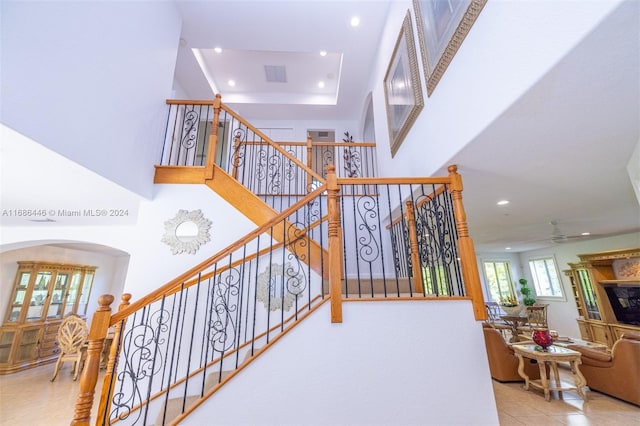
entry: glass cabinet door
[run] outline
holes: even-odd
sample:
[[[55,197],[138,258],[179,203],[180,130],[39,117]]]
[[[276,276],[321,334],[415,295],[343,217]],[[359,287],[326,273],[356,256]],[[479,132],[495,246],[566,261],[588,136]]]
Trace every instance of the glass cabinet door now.
[[[87,311],[88,302],[91,290],[94,273],[92,272],[87,272],[85,275],[80,297],[77,310],[77,314],[81,316],[85,316]]]
[[[594,290],[593,284],[591,280],[590,275],[587,269],[577,269],[576,271],[584,299],[585,307],[588,319],[592,319],[601,320],[601,317]]]
[[[26,321],[37,321],[41,320],[49,292],[49,286],[52,276],[52,272],[38,272],[36,276],[26,317]]]
[[[46,316],[46,318],[61,318],[62,315],[64,298],[66,291],[69,277],[69,273],[58,273],[55,278],[54,286],[53,287],[50,296],[49,304]]]
[[[21,272],[18,279],[16,284],[13,298],[11,307],[7,317],[7,322],[18,322],[20,318],[20,314],[26,299],[28,290],[29,283],[31,276],[31,272]]]
[[[72,276],[71,281],[66,297],[65,305],[64,310],[63,317],[65,317],[70,313],[75,312],[75,307],[80,289],[80,285],[82,281],[82,272],[74,272]]]

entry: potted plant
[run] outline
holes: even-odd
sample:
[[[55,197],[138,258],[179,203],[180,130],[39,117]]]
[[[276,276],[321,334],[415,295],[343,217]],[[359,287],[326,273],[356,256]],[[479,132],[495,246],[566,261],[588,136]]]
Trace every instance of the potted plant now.
[[[536,303],[536,299],[532,296],[531,295],[532,292],[530,287],[528,287],[528,283],[526,279],[522,278],[518,280],[521,287],[520,292],[523,296],[523,304],[526,306],[532,306]]]

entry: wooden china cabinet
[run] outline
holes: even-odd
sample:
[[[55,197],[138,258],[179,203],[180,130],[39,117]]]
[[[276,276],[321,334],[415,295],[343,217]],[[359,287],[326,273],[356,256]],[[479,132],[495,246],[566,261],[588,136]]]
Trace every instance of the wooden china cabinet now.
[[[581,262],[569,263],[571,269],[564,272],[570,277],[576,300],[579,318],[577,319],[582,339],[604,344],[610,348],[625,331],[640,331],[640,248],[634,248],[577,255]]]
[[[12,293],[0,332],[0,374],[5,374],[29,368],[56,359],[59,350],[56,340],[57,332],[63,318],[73,313],[85,317],[96,267],[92,266],[33,261],[19,261]]]

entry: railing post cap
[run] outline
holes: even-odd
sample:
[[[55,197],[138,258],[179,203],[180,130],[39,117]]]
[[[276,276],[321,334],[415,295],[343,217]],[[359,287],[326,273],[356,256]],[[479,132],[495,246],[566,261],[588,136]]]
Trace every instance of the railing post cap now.
[[[449,173],[456,173],[458,169],[458,166],[456,165],[450,165],[447,170],[448,170]]]
[[[132,294],[128,293],[123,293],[121,297],[121,302],[124,303],[129,303],[130,299],[132,298]]]
[[[107,307],[111,305],[111,304],[114,300],[114,296],[109,294],[105,294],[100,296],[99,295],[98,302],[99,306],[102,307]]]

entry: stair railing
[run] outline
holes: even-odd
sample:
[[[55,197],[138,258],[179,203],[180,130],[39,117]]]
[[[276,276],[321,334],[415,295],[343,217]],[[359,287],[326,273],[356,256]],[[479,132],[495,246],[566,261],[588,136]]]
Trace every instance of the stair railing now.
[[[231,374],[244,366],[253,355],[294,325],[303,311],[309,312],[329,297],[331,304],[331,321],[342,322],[342,301],[366,298],[374,300],[420,298],[472,299],[476,320],[485,315],[472,242],[469,237],[461,197],[462,183],[455,166],[450,167],[448,178],[338,178],[332,165],[327,171],[327,182],[271,220],[212,257],[186,272],[154,292],[131,304],[124,300],[120,310],[105,323],[104,316],[109,309],[102,297],[95,332],[92,324],[87,366],[83,373],[74,424],[88,424],[91,398],[98,372],[99,354],[108,326],[115,326],[116,333],[101,395],[97,424],[147,424],[155,419],[164,424],[177,415],[183,415],[204,396],[209,395]],[[399,235],[411,261],[410,270],[418,269],[427,277],[416,282],[400,275],[393,240]],[[391,231],[399,222],[401,231]]]
[[[199,168],[203,170],[203,176],[207,179],[213,179],[214,163],[277,211],[281,211],[324,182],[326,166],[334,163],[339,177],[373,177],[376,173],[375,143],[341,142],[313,142],[310,138],[305,142],[275,142],[262,132],[221,102],[221,96],[217,95],[213,101],[198,101],[166,100],[169,107],[163,149],[160,166]]]
[[[201,397],[225,379],[227,375],[241,367],[259,350],[290,328],[304,312],[314,309],[327,297],[322,285],[326,278],[327,263],[325,251],[315,240],[326,241],[327,225],[325,186],[321,186],[293,205],[268,223],[261,226],[224,250],[178,277],[151,294],[122,308],[107,321],[97,334],[92,331],[88,362],[81,379],[82,399],[76,409],[76,424],[88,424],[91,398],[86,388],[94,388],[98,371],[93,347],[101,349],[108,326],[116,327],[112,353],[102,390],[97,424],[146,424],[156,419],[163,424],[170,419],[165,416],[172,411],[171,418],[185,411],[195,398]],[[104,314],[102,306],[98,313]]]

